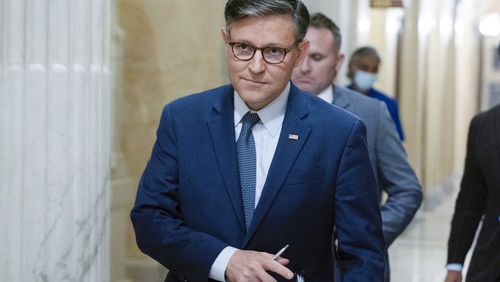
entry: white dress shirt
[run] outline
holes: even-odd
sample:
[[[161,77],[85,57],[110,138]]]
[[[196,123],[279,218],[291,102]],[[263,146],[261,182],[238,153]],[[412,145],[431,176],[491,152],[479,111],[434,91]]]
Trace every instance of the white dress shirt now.
[[[262,193],[267,176],[278,142],[281,131],[286,109],[290,88],[290,81],[279,96],[268,105],[256,112],[259,116],[260,120],[252,129],[252,133],[254,137],[256,149],[256,180],[255,205],[256,207]],[[215,260],[209,272],[209,278],[219,281],[225,281],[225,270],[229,261],[232,256],[238,249],[230,246],[224,249]],[[234,116],[235,136],[237,141],[242,127],[241,120],[248,111],[251,111],[235,90],[234,95]]]
[[[334,96],[333,95],[333,84],[329,84],[331,85],[321,92],[322,93],[317,94],[318,97],[329,103],[333,103]]]
[[[461,272],[463,268],[463,265],[458,263],[449,263],[451,264],[447,264],[446,269],[448,270]]]

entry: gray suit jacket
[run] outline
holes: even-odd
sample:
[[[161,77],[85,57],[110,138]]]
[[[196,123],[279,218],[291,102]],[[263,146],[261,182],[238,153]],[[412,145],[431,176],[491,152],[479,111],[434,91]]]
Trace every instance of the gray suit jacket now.
[[[384,103],[375,99],[368,97],[343,87],[333,86],[334,104],[358,116],[364,122],[367,129],[367,143],[373,169],[377,178],[380,190],[386,192],[388,197],[381,207],[383,232],[387,248],[412,220],[422,201],[422,188],[413,170],[408,162],[407,157],[393,122]]]

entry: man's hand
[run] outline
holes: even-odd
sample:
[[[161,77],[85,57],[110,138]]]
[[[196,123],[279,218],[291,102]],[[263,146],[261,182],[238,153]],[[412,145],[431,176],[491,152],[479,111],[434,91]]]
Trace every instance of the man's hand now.
[[[294,276],[294,273],[284,266],[289,264],[289,260],[281,257],[276,260],[272,260],[273,255],[268,253],[243,250],[238,250],[232,256],[227,266],[225,274],[228,281],[233,282],[244,282],[253,281],[272,282],[276,282],[276,280],[266,272],[268,271],[276,273],[287,279],[291,280]]]
[[[459,271],[448,270],[447,273],[445,280],[445,282],[462,282],[462,273]]]

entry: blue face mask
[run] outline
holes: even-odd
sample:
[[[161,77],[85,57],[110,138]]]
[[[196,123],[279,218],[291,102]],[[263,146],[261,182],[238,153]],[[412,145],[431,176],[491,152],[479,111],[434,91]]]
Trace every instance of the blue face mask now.
[[[378,78],[376,74],[358,70],[355,72],[354,79],[354,83],[356,87],[364,91],[366,91],[372,88],[373,84],[377,81]]]

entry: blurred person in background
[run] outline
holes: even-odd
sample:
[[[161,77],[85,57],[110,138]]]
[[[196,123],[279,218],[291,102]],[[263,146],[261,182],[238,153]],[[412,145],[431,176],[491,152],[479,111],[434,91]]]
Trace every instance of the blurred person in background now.
[[[406,153],[402,145],[393,122],[383,102],[370,98],[346,88],[337,86],[333,83],[344,60],[344,54],[340,53],[342,37],[338,27],[331,19],[320,13],[312,15],[310,25],[305,38],[310,41],[310,45],[301,61],[292,74],[292,81],[301,89],[317,95],[326,101],[342,108],[360,117],[367,127],[367,143],[370,155],[371,163],[376,175],[380,192],[385,191],[389,197],[381,207],[383,231],[387,249],[396,238],[408,225],[416,213],[421,204],[422,198],[422,188],[416,176],[407,159]],[[340,244],[337,251],[339,259],[336,261],[342,273],[342,245]],[[385,282],[390,280],[388,263],[386,269]]]
[[[350,58],[348,65],[348,71],[347,75],[351,82],[348,88],[384,102],[394,122],[401,141],[404,141],[404,133],[400,119],[397,101],[373,87],[378,78],[378,73],[381,62],[381,59],[376,49],[372,47],[364,46],[366,47],[361,47],[354,51]]]
[[[462,274],[465,258],[471,247],[481,221],[482,223],[472,255],[465,281],[470,282],[495,282],[500,281],[500,104],[493,108],[477,115],[471,121],[468,134],[467,149],[464,171],[458,196],[456,200],[455,210],[452,220],[448,245],[447,274],[444,282],[462,282]],[[497,51],[500,59],[500,43]]]

